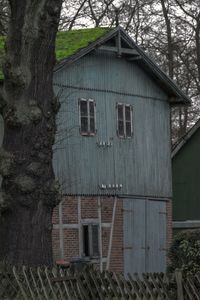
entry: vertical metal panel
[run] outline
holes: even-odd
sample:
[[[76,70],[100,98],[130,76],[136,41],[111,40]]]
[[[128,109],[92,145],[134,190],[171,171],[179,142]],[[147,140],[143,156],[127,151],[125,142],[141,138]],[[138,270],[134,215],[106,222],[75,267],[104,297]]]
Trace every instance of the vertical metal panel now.
[[[146,204],[146,225],[147,223],[146,232],[146,243],[147,247],[146,266],[146,272],[166,272],[166,203],[159,201],[148,200]]]
[[[145,272],[145,257],[146,253],[145,248],[145,226],[146,228],[145,219],[145,200],[137,199],[124,199],[123,204],[124,213],[123,217],[124,221],[123,229],[124,243],[124,273],[127,274],[127,273],[134,274],[135,272],[140,273]]]
[[[57,177],[63,182],[63,193],[88,194],[102,194],[106,192],[99,189],[99,184],[123,184],[123,188],[116,193],[120,194],[149,195],[167,197],[171,197],[170,134],[170,110],[166,95],[140,67],[125,60],[110,56],[88,55],[77,62],[55,74],[55,83],[76,87],[63,88],[61,98],[62,106],[57,118],[58,125],[57,144],[61,141],[59,147],[55,147],[54,166]],[[82,137],[79,132],[78,119],[78,101],[79,97],[92,98],[96,101],[97,123],[97,133],[95,137]],[[132,139],[121,139],[117,136],[116,107],[117,102],[127,103],[133,105],[133,123],[134,133]],[[97,147],[99,141],[112,142],[113,147]],[[115,92],[133,93],[135,95],[122,95]],[[161,100],[154,100],[157,96]],[[116,91],[111,93],[107,90]],[[103,89],[98,91],[95,89]]]
[[[123,227],[124,241],[124,274],[129,273],[133,274],[136,272],[140,273],[145,272],[164,272],[166,269],[166,203],[162,201],[138,199],[124,199],[124,217],[123,215],[124,223]]]

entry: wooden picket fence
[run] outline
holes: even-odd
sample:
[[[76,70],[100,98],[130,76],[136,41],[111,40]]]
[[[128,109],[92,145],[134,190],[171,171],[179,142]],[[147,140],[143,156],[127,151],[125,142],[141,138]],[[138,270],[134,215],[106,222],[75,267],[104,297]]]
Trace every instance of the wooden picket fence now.
[[[144,274],[140,277],[136,274],[132,277],[129,273],[126,278],[122,274],[118,274],[110,272],[100,272],[91,267],[75,272],[71,270],[64,270],[60,268],[41,268],[33,269],[24,267],[18,268],[15,267],[11,268],[0,268],[0,300],[46,300],[89,300],[93,299],[106,300],[113,299],[111,300],[122,299],[151,300],[166,299],[171,300],[175,299],[180,300],[191,300],[200,299],[200,276],[189,278],[183,280],[180,271],[173,275],[167,276],[163,274]]]

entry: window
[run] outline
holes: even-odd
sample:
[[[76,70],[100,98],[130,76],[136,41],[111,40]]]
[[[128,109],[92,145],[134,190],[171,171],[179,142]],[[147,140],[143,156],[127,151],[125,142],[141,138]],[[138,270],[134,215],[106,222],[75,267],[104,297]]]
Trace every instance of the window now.
[[[83,135],[91,136],[95,135],[96,131],[96,114],[95,103],[93,99],[80,99],[79,102],[79,111],[80,129],[80,133]]]
[[[132,106],[128,104],[117,103],[117,132],[118,136],[124,138],[128,138],[132,137],[133,133],[132,116]]]
[[[98,224],[84,224],[82,227],[82,231],[83,237],[82,235],[83,241],[83,255],[87,257],[98,257],[99,255],[99,228]]]

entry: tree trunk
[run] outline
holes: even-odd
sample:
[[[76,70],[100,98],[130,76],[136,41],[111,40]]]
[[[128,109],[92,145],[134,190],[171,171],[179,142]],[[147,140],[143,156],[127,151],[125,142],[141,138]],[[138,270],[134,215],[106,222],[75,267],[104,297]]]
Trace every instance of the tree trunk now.
[[[51,224],[52,210],[59,200],[58,185],[55,181],[52,165],[52,149],[56,128],[55,118],[59,107],[58,99],[54,98],[53,87],[53,69],[55,62],[55,39],[59,21],[62,0],[10,0],[11,18],[6,47],[6,60],[4,66],[4,85],[2,94],[0,98],[0,107],[4,122],[4,136],[3,143],[0,153],[0,172],[3,178],[0,202],[0,259],[16,265],[23,264],[31,266],[52,264]]]

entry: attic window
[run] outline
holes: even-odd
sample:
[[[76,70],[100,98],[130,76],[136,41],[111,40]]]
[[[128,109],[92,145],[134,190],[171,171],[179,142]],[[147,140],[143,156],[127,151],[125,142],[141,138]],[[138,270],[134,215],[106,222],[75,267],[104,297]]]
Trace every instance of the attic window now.
[[[128,104],[118,103],[117,104],[117,133],[119,137],[124,138],[131,138],[133,134],[133,126],[132,113],[132,106]]]
[[[94,136],[96,132],[96,114],[95,103],[93,99],[80,99],[79,102],[79,115],[80,127],[80,131],[81,135],[90,136]]]

